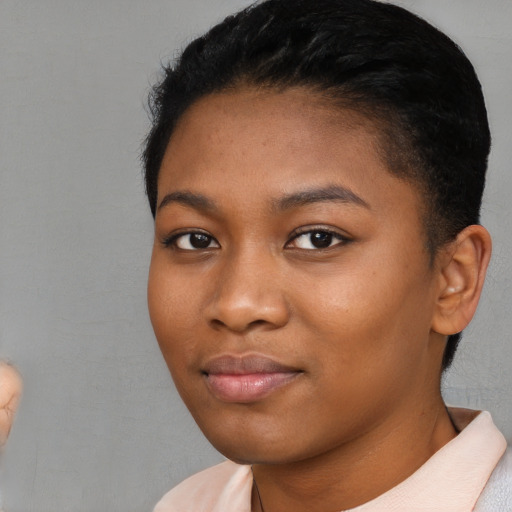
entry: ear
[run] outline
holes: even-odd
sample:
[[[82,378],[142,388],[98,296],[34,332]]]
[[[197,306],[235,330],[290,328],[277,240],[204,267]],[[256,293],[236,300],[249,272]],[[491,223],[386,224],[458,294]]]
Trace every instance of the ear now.
[[[446,246],[439,255],[438,263],[440,267],[439,291],[432,324],[432,330],[443,335],[451,335],[462,331],[470,322],[476,310],[483,286],[492,248],[491,238],[488,232],[482,225],[471,225],[460,232],[455,240]]]

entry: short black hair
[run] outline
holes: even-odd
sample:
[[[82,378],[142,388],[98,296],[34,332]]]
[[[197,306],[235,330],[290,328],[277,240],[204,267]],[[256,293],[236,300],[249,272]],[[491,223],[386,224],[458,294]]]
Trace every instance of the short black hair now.
[[[424,200],[424,219],[427,243],[432,255],[442,245],[452,240],[466,226],[478,223],[490,145],[490,133],[482,90],[473,66],[458,46],[444,34],[421,18],[398,6],[373,0],[265,0],[229,17],[189,44],[175,62],[165,67],[162,81],[153,88],[149,102],[152,124],[143,153],[146,190],[153,217],[156,211],[158,173],[169,141],[180,117],[196,100],[209,94],[245,86],[283,90],[289,87],[304,87],[332,102],[333,106],[352,109],[375,121],[383,138],[382,149],[391,172],[418,185]],[[449,336],[443,360],[443,370],[450,365],[460,338],[460,333]]]

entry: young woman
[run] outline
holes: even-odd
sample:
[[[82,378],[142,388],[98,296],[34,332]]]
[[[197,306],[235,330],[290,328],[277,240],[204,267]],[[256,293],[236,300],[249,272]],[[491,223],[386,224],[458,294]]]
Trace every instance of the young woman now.
[[[440,394],[441,373],[452,361],[460,335],[476,310],[491,251],[490,234],[478,223],[490,138],[482,90],[470,62],[449,38],[402,8],[369,0],[268,0],[232,16],[189,45],[153,92],[153,124],[144,153],[148,199],[155,219],[155,238],[148,289],[150,315],[159,344],[181,396],[207,438],[229,461],[192,477],[165,496],[155,511],[212,511],[235,512],[433,510],[439,511],[512,510],[511,461],[504,439],[486,412],[447,409]]]

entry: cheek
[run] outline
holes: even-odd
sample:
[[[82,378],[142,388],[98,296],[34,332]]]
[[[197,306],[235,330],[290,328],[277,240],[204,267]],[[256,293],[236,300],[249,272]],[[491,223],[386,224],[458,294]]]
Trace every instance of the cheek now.
[[[351,269],[338,268],[334,273],[315,276],[309,283],[307,276],[302,281],[311,292],[304,293],[303,288],[294,290],[300,316],[310,329],[316,329],[323,333],[322,343],[327,350],[337,353],[348,362],[364,362],[364,366],[371,365],[373,360],[378,366],[383,360],[399,359],[409,352],[428,340],[431,318],[431,283],[423,268],[410,269],[396,254],[393,261],[382,259],[367,261],[362,257],[346,267]]]
[[[148,307],[151,321],[158,343],[166,361],[171,369],[171,363],[181,358],[187,358],[187,353],[191,352],[195,342],[193,336],[194,331],[193,326],[197,320],[197,299],[194,295],[192,288],[180,278],[179,274],[175,275],[169,269],[161,257],[153,256],[150,268],[148,283]]]
[[[180,396],[195,417],[194,410],[204,405],[204,392],[201,382],[197,379],[198,355],[201,351],[201,342],[205,339],[199,331],[199,313],[201,309],[201,299],[197,292],[198,288],[184,272],[176,272],[167,263],[164,256],[154,255],[151,262],[148,283],[148,307],[153,328],[163,356]]]
[[[393,408],[394,404],[407,388],[423,377],[419,374],[428,366],[429,326],[430,320],[425,308],[424,300],[425,287],[420,293],[419,288],[426,285],[413,279],[401,285],[390,286],[390,281],[377,272],[364,286],[360,285],[363,276],[355,274],[345,279],[342,285],[324,283],[323,293],[309,299],[301,314],[308,323],[308,331],[317,335],[313,356],[319,363],[317,376],[323,387],[323,410],[336,411],[333,415],[334,425],[359,425],[370,416],[377,415]],[[317,283],[318,289],[322,289],[322,283]],[[351,418],[346,417],[349,410]]]

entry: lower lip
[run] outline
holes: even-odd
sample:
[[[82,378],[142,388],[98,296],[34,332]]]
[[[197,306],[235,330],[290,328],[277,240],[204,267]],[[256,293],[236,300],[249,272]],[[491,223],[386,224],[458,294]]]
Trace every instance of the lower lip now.
[[[247,403],[259,401],[286,385],[300,374],[297,372],[277,372],[275,373],[235,374],[212,374],[206,375],[207,384],[214,396],[222,401],[228,402]]]

